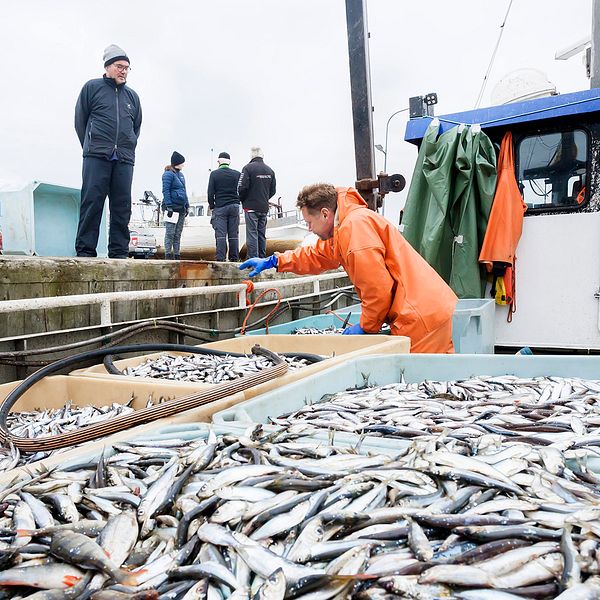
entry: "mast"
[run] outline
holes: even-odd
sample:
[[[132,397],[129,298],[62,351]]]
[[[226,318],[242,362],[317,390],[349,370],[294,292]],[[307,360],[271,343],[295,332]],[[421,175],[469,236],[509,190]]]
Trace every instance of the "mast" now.
[[[364,0],[346,0],[346,13],[353,120],[356,172],[357,184],[361,180],[376,180],[372,113],[373,111],[371,93],[367,21],[366,6]],[[371,209],[376,210],[376,199],[372,187],[368,189],[362,186],[357,186]]]
[[[596,88],[600,87],[600,0],[592,0],[592,25],[591,48],[590,88]]]

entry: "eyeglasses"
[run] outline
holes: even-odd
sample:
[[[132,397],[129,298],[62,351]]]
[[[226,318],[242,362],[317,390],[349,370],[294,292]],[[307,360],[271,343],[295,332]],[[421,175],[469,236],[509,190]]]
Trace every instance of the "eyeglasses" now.
[[[122,65],[114,64],[113,62],[113,66],[120,72],[127,72],[131,70],[131,67],[126,65]]]

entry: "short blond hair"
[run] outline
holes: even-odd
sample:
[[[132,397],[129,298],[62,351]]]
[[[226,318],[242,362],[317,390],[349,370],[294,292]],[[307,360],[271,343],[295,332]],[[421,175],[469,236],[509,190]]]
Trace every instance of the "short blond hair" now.
[[[323,208],[328,208],[334,212],[337,208],[337,191],[333,185],[326,183],[317,183],[303,187],[298,196],[296,206],[300,209],[305,208],[311,212],[316,212]]]

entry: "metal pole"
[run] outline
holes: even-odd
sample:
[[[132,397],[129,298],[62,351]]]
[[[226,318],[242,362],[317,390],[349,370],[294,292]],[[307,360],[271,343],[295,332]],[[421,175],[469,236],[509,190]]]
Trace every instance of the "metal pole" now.
[[[590,84],[591,89],[600,87],[600,0],[593,0],[592,7],[592,24],[591,47],[591,61]]]
[[[385,143],[384,160],[384,173],[388,174],[387,173],[387,163],[388,141],[388,137],[389,125],[392,118],[399,113],[406,112],[409,108],[405,108],[397,111],[392,114],[388,119],[386,125]]]
[[[357,180],[376,178],[372,113],[368,41],[366,6],[364,0],[346,0],[346,10],[352,106]],[[371,209],[376,210],[375,196],[373,192],[361,192]]]

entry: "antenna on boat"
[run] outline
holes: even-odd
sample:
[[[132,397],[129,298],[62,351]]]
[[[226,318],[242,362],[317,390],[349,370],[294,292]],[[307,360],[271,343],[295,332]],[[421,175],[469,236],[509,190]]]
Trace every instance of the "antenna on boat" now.
[[[591,36],[587,36],[555,53],[555,60],[567,60],[576,55],[583,53],[583,60],[586,70],[587,77],[590,78],[590,88],[596,88],[600,87],[600,0],[593,0],[592,5],[592,27]]]

